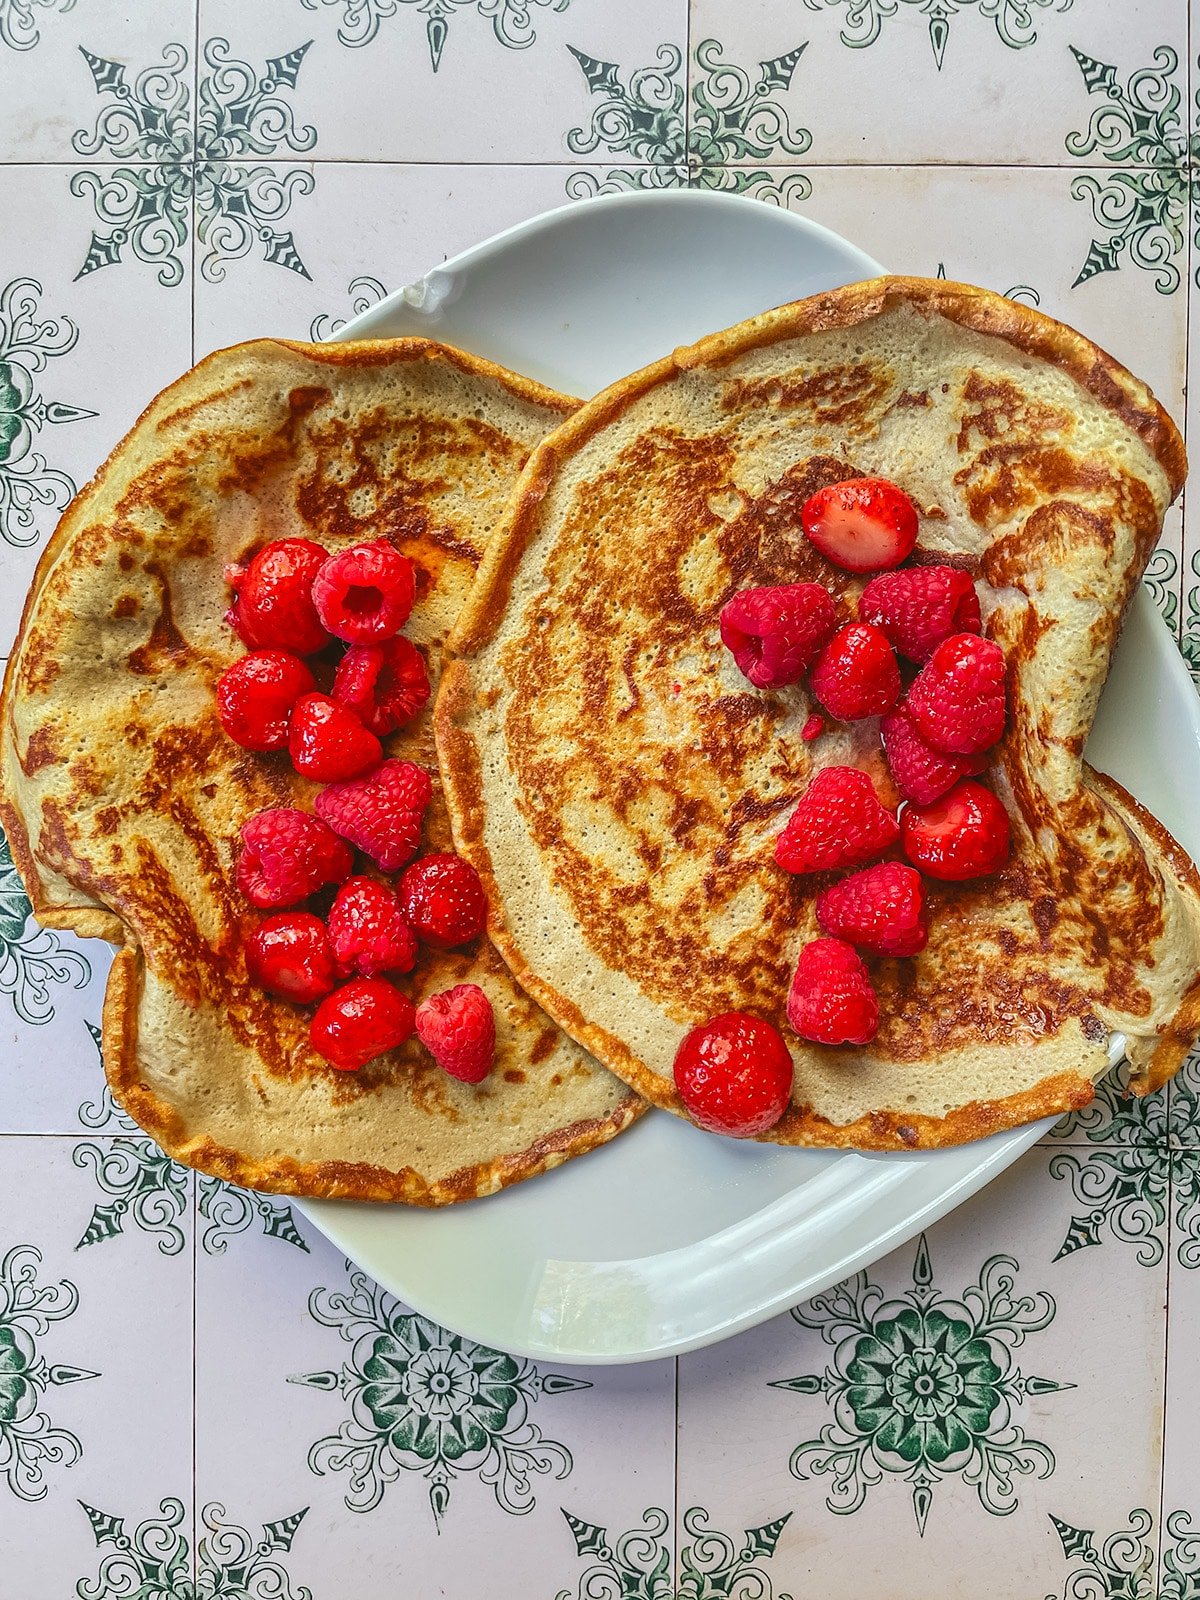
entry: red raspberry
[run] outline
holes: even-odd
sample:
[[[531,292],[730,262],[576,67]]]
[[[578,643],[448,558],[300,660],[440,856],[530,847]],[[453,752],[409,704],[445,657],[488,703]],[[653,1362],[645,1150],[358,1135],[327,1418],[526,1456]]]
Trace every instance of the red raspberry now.
[[[913,956],[925,947],[929,933],[923,920],[924,888],[919,872],[902,863],[889,861],[872,865],[837,882],[817,895],[816,914],[820,927],[827,934],[857,946],[871,954],[894,957]]]
[[[353,863],[353,852],[321,821],[307,813],[289,807],[262,811],[244,822],[240,833],[244,844],[236,867],[236,881],[241,892],[259,909],[283,908],[298,903],[328,883],[339,883],[349,876]]]
[[[810,682],[813,694],[832,716],[841,720],[855,720],[888,712],[899,699],[901,687],[899,668],[894,651],[882,631],[863,623],[852,623],[839,630],[821,652],[812,671]]]
[[[399,635],[378,644],[353,645],[346,652],[336,669],[333,685],[333,698],[356,714],[366,728],[381,738],[410,721],[422,710],[430,696],[430,685],[424,658],[409,640]]]
[[[448,949],[474,939],[485,930],[487,913],[486,897],[477,871],[469,862],[451,853],[432,853],[411,864],[401,876],[398,889],[405,917],[421,939],[437,948]]]
[[[858,617],[880,629],[900,653],[915,662],[924,663],[937,645],[954,633],[979,633],[981,625],[980,605],[974,583],[967,572],[947,566],[922,566],[881,574],[866,584],[858,603]]]
[[[378,738],[364,727],[353,713],[324,694],[312,693],[300,700],[292,713],[288,744],[291,759],[297,774],[319,782],[330,782],[354,778],[378,765],[382,757],[382,747]]]
[[[864,572],[899,566],[912,553],[918,534],[918,514],[910,498],[894,484],[884,479],[862,478],[839,482],[815,492],[801,509],[802,528],[812,544],[830,561],[851,572]]]
[[[794,1071],[791,1055],[780,1033],[769,1023],[744,1012],[728,1012],[690,1030],[681,1041],[674,1060],[674,1079],[683,1104],[694,1123],[708,1131],[734,1137],[749,1138],[764,1133],[779,1121],[790,1103]]]
[[[287,745],[290,712],[298,698],[316,687],[308,667],[295,656],[281,651],[258,651],[241,657],[223,672],[216,686],[218,714],[226,733],[243,748],[258,751],[279,750]]]
[[[384,640],[398,632],[410,615],[415,597],[415,569],[411,560],[397,552],[385,538],[366,544],[360,544],[327,559],[312,581],[312,599],[321,622],[329,632],[353,644]]]
[[[721,641],[731,652],[741,673],[757,688],[773,688],[797,682],[834,631],[836,620],[835,604],[827,590],[815,582],[746,589],[735,594],[721,609],[719,626]]]
[[[466,983],[426,998],[416,1010],[416,1029],[418,1036],[443,1070],[458,1080],[473,1084],[482,1081],[491,1070],[495,1059],[496,1031],[493,1007],[485,992],[476,984]]]
[[[903,705],[881,721],[881,740],[893,779],[903,797],[925,805],[939,798],[964,776],[977,774],[985,769],[988,763],[987,755],[971,756],[949,755],[937,750],[924,739]]]
[[[851,945],[838,938],[819,938],[802,947],[785,1008],[790,1025],[801,1038],[828,1045],[863,1045],[875,1037],[878,1025],[878,1003],[866,967]]]
[[[419,847],[423,817],[433,792],[430,777],[423,768],[407,760],[388,759],[367,776],[328,786],[317,795],[314,803],[317,814],[337,834],[360,848],[385,871],[396,871],[412,858]]]
[[[415,1013],[411,1000],[391,984],[379,978],[356,978],[337,989],[321,1002],[310,1024],[310,1043],[334,1068],[354,1072],[376,1057],[404,1043],[414,1032]]]
[[[418,947],[416,937],[404,919],[398,895],[390,887],[364,876],[351,877],[339,890],[328,913],[328,930],[339,977],[346,977],[356,971],[362,976],[373,977],[385,972],[409,972],[415,964]]]
[[[938,645],[908,690],[905,705],[922,736],[937,749],[953,754],[974,754],[995,745],[1005,730],[1005,654],[993,641],[968,633],[953,635]]]
[[[253,931],[246,941],[245,957],[248,974],[257,985],[272,993],[301,1004],[319,1000],[333,989],[335,982],[333,954],[325,924],[316,916],[306,912],[283,912],[268,918]]]
[[[234,602],[225,617],[249,648],[277,649],[304,656],[323,648],[330,641],[313,605],[311,593],[314,578],[329,554],[321,545],[307,539],[291,538],[270,542],[246,565],[234,564],[226,568],[226,577],[236,593]]]
[[[904,852],[915,865],[932,878],[949,881],[958,881],[994,874],[1006,863],[1010,852],[1010,827],[1007,812],[996,794],[979,783],[966,778],[941,799],[930,806],[906,806],[901,817],[901,835]]]
[[[825,718],[818,713],[813,713],[805,722],[801,730],[800,736],[803,741],[810,742],[820,736],[825,730]]]
[[[776,841],[775,860],[788,872],[805,873],[857,866],[885,853],[894,845],[900,833],[894,815],[882,806],[867,772],[844,766],[830,766],[816,773]]]

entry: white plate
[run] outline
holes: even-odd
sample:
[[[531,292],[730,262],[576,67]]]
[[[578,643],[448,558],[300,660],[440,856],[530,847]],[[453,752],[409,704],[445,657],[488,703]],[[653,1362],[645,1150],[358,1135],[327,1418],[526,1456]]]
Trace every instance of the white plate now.
[[[714,1139],[666,1113],[653,1112],[602,1150],[492,1198],[432,1212],[404,1207],[308,1201],[301,1208],[318,1228],[399,1299],[444,1325],[501,1349],[561,1363],[626,1363],[685,1352],[748,1328],[870,1264],[960,1203],[1014,1162],[1047,1128],[1046,1122],[946,1151],[888,1155],[793,1150]],[[878,265],[839,237],[787,211],[726,195],[671,192],[610,196],[548,213],[460,255],[341,329],[338,338],[425,334],[481,354],[582,397],[673,348],[777,304],[879,273]],[[1095,764],[1116,775],[1200,857],[1200,706],[1175,645],[1143,592],[1133,605],[1088,752]]]

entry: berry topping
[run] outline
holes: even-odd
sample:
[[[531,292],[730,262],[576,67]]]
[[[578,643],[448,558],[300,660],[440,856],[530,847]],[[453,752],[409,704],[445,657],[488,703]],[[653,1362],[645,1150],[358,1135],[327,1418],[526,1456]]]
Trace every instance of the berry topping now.
[[[839,629],[817,658],[810,681],[813,694],[832,716],[840,720],[854,720],[888,712],[899,699],[901,687],[899,668],[892,646],[880,630],[864,623],[851,623]]]
[[[907,495],[894,484],[884,479],[860,478],[834,484],[816,492],[805,503],[800,514],[804,532],[818,551],[839,567],[856,573],[897,567],[912,553],[918,534],[917,510]]]
[[[789,1024],[801,1038],[829,1045],[862,1045],[874,1038],[878,1025],[878,1003],[865,965],[851,945],[838,938],[820,938],[802,947],[786,1005]]]
[[[858,617],[879,628],[902,655],[922,664],[940,643],[954,633],[979,633],[981,625],[980,603],[974,584],[968,573],[948,566],[927,566],[880,574],[867,583],[858,602]]]
[[[252,981],[271,993],[301,1004],[317,1001],[333,989],[336,979],[333,955],[325,924],[314,914],[293,911],[280,913],[266,919],[247,938],[245,952],[246,967]]]
[[[235,592],[235,600],[225,617],[249,648],[284,650],[303,657],[320,649],[328,643],[328,635],[315,610],[311,594],[314,577],[328,558],[328,552],[317,543],[298,537],[269,542],[247,565],[236,564],[226,569],[226,577]]]
[[[981,784],[966,778],[939,801],[927,806],[906,806],[901,817],[902,846],[909,859],[929,876],[941,880],[958,881],[996,873],[1006,862],[1010,851],[1010,826],[1005,807],[995,794]]]
[[[355,875],[339,889],[328,914],[328,932],[339,977],[347,977],[356,972],[363,977],[373,977],[386,972],[409,972],[415,964],[418,949],[417,940],[404,918],[398,896],[390,887],[367,877]]]
[[[919,872],[902,863],[889,861],[873,865],[842,879],[817,895],[816,916],[824,933],[857,946],[871,954],[894,957],[913,956],[925,947],[929,933],[923,920],[924,888]]]
[[[326,559],[312,583],[312,599],[322,623],[329,632],[353,644],[375,642],[390,638],[402,627],[411,612],[415,595],[415,569],[411,560],[397,552],[386,539],[361,544]]]
[[[822,768],[812,779],[776,842],[775,857],[778,864],[792,873],[808,873],[861,865],[887,852],[900,835],[895,816],[881,805],[869,774],[858,769],[844,766]]]
[[[481,882],[475,868],[462,858],[450,853],[432,853],[411,864],[401,876],[398,887],[401,905],[407,921],[421,939],[438,948],[447,949],[464,943],[480,935],[486,926],[487,905]]]
[[[251,653],[240,658],[223,672],[216,686],[218,713],[223,729],[237,743],[248,750],[265,751],[282,749],[287,745],[290,714],[297,699],[316,687],[308,667],[296,656],[280,651],[269,650]]]
[[[780,1032],[769,1023],[743,1012],[728,1012],[690,1030],[679,1045],[674,1062],[674,1079],[685,1108],[694,1122],[708,1131],[746,1139],[765,1132],[779,1121],[790,1102],[793,1080],[793,1060]]]
[[[331,785],[317,794],[314,804],[317,815],[337,834],[359,847],[385,871],[396,871],[414,856],[420,844],[421,825],[432,791],[430,776],[423,768],[407,760],[388,759],[367,776]]]
[[[1005,724],[1005,659],[1001,648],[989,639],[963,632],[952,636],[937,646],[909,689],[905,705],[923,737],[937,749],[954,754],[974,754],[993,746],[1002,735]]]
[[[379,978],[356,978],[323,999],[310,1024],[310,1040],[313,1046],[332,1066],[345,1071],[355,1071],[376,1057],[406,1041],[414,1031],[415,1012],[411,1000],[391,984]]]
[[[810,742],[819,737],[825,730],[825,718],[818,713],[813,713],[805,722],[801,730],[800,736],[803,741]]]
[[[334,699],[357,715],[364,726],[380,738],[412,720],[422,709],[430,696],[430,686],[424,658],[408,639],[397,636],[377,644],[351,645],[337,666],[332,691]]]
[[[250,902],[261,909],[281,908],[296,904],[328,883],[341,883],[349,876],[353,863],[352,851],[324,822],[307,813],[290,808],[264,810],[244,822],[241,831],[243,846],[236,868],[236,884]]]
[[[950,755],[937,750],[925,740],[905,708],[901,707],[881,721],[881,737],[887,761],[895,784],[905,798],[923,805],[938,799],[963,777],[983,771],[988,763],[986,754],[975,756]]]
[[[798,682],[836,627],[835,605],[828,591],[816,582],[747,589],[736,593],[720,611],[720,636],[744,676],[757,688],[772,688]]]
[[[378,738],[364,727],[353,713],[324,694],[312,693],[297,702],[291,718],[288,746],[294,768],[300,775],[319,782],[330,782],[354,778],[378,765],[382,757],[382,747]]]
[[[496,1032],[492,1003],[478,985],[466,983],[426,998],[416,1010],[416,1032],[440,1067],[457,1080],[473,1084],[482,1081],[490,1071],[495,1060]]]

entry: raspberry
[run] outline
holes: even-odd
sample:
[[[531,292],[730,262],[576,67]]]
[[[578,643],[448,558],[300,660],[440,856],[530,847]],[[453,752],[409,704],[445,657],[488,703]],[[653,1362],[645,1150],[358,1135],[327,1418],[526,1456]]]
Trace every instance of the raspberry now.
[[[871,954],[894,957],[913,956],[927,944],[928,931],[923,919],[924,887],[919,873],[903,863],[880,862],[845,878],[818,894],[816,905],[817,920],[824,933],[857,946]]]
[[[306,912],[283,912],[268,918],[253,931],[246,941],[245,957],[248,974],[257,985],[272,993],[301,1004],[319,1000],[333,989],[335,982],[333,954],[325,924],[316,916]]]
[[[328,883],[339,883],[349,876],[353,863],[353,851],[322,822],[310,814],[289,807],[262,811],[244,822],[240,833],[244,844],[236,867],[236,881],[241,892],[259,909],[274,909],[294,905]]]
[[[904,852],[914,864],[931,877],[947,881],[959,881],[994,874],[1006,863],[1010,852],[1010,827],[1007,813],[998,796],[981,784],[966,778],[941,799],[930,806],[906,806],[901,817],[901,835]]]
[[[466,983],[426,998],[416,1011],[416,1032],[439,1066],[455,1079],[472,1084],[482,1081],[491,1069],[495,1059],[496,1031],[492,1004],[481,988],[474,984]]]
[[[910,687],[905,704],[920,733],[933,747],[946,753],[971,755],[993,746],[1003,733],[1005,724],[1005,659],[1001,648],[992,641],[969,633],[955,634],[938,645]]]
[[[831,562],[854,573],[897,567],[912,553],[918,533],[917,511],[909,497],[894,484],[884,479],[860,478],[837,483],[817,491],[805,503],[801,511],[802,529],[812,544]]]
[[[419,846],[423,816],[431,798],[431,779],[425,769],[407,760],[388,759],[367,776],[330,785],[317,795],[314,803],[317,814],[336,833],[362,850],[386,871],[396,871],[412,858]]]
[[[405,918],[421,939],[437,948],[448,949],[477,937],[486,927],[487,904],[483,888],[476,869],[462,858],[450,853],[432,853],[408,866],[399,880],[398,891]]]
[[[825,718],[818,713],[813,713],[805,722],[801,730],[800,736],[803,741],[810,742],[820,736],[825,730]]]
[[[764,1133],[781,1119],[791,1099],[794,1072],[791,1055],[780,1033],[769,1023],[747,1013],[728,1012],[690,1030],[681,1041],[674,1060],[674,1079],[684,1106],[692,1120],[705,1130],[734,1137],[749,1138]]]
[[[378,765],[382,757],[382,747],[378,738],[364,727],[353,713],[326,695],[314,692],[299,700],[292,714],[288,744],[290,757],[297,774],[319,782],[330,782],[354,778]]]
[[[330,641],[314,607],[311,594],[313,579],[329,555],[321,545],[307,539],[291,538],[270,542],[246,565],[234,564],[226,568],[226,577],[236,593],[234,602],[225,617],[249,648],[277,649],[304,656],[323,648]]]
[[[876,1035],[878,1024],[878,1002],[866,968],[853,946],[838,938],[817,938],[802,947],[786,1004],[788,1022],[801,1038],[828,1045],[865,1045]]]
[[[832,598],[825,588],[813,582],[748,589],[736,593],[721,609],[719,626],[722,643],[730,650],[740,671],[757,688],[772,688],[797,682],[834,631],[837,616]]]
[[[290,712],[298,698],[316,687],[308,667],[295,656],[281,651],[259,651],[241,657],[223,672],[217,684],[216,695],[219,719],[227,734],[242,747],[256,751],[279,750],[287,745]]]
[[[424,658],[408,639],[397,636],[378,644],[353,645],[346,652],[336,669],[333,685],[333,698],[356,714],[366,728],[382,738],[411,720],[422,710],[430,696],[430,686]]]
[[[894,845],[900,833],[894,816],[881,805],[868,773],[846,766],[830,766],[816,773],[776,841],[775,858],[781,868],[799,874],[860,865],[883,854]]]
[[[326,559],[312,582],[312,599],[321,622],[330,633],[353,644],[384,640],[396,634],[411,613],[415,595],[415,569],[411,560],[397,552],[386,539],[363,543]]]
[[[354,1072],[376,1057],[405,1042],[414,1032],[415,1013],[411,1000],[391,984],[379,978],[356,978],[337,989],[321,1002],[310,1024],[310,1043],[334,1068]]]
[[[902,655],[921,664],[943,640],[955,633],[979,633],[981,625],[980,603],[974,584],[968,573],[948,566],[928,566],[881,574],[866,584],[858,603],[859,618],[879,628]]]
[[[404,919],[398,895],[390,887],[364,876],[351,877],[339,890],[328,913],[328,930],[339,977],[348,977],[355,971],[365,977],[373,977],[385,972],[409,972],[414,966],[418,948],[416,937]]]
[[[880,727],[882,744],[894,782],[904,798],[926,805],[939,798],[964,776],[977,774],[985,769],[988,763],[986,754],[975,756],[949,755],[937,750],[924,739],[903,705],[882,720]]]
[[[881,631],[864,623],[851,623],[839,630],[821,652],[813,669],[810,681],[813,694],[832,716],[841,720],[855,720],[887,712],[897,703],[901,688],[899,668],[893,648]]]

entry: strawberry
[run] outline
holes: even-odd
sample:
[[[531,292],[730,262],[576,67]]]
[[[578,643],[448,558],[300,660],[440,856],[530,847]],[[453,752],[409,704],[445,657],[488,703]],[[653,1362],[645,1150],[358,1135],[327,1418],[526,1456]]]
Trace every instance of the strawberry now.
[[[339,890],[328,913],[328,932],[338,976],[347,977],[356,972],[363,977],[374,977],[386,972],[409,972],[415,964],[418,948],[417,939],[404,919],[398,895],[389,886],[364,876],[350,877]]]
[[[325,924],[311,912],[281,912],[264,920],[247,938],[245,952],[247,972],[256,984],[271,993],[301,1004],[319,1000],[333,989],[335,982],[334,960]]]
[[[802,529],[816,549],[835,565],[852,572],[866,572],[899,566],[912,553],[918,534],[917,510],[907,495],[887,479],[861,478],[843,481],[817,491],[804,503],[801,512]]]
[[[408,639],[398,635],[381,643],[353,645],[347,649],[335,672],[332,693],[334,699],[357,715],[364,726],[381,738],[410,721],[422,710],[430,696],[430,685],[424,657]]]
[[[235,591],[235,599],[225,619],[250,649],[277,649],[303,657],[323,648],[330,641],[314,607],[311,593],[314,577],[329,555],[321,545],[303,538],[288,538],[267,543],[247,564],[235,563],[226,568],[226,578]]]
[[[969,573],[947,566],[922,566],[881,574],[868,582],[859,598],[858,613],[860,619],[879,628],[902,655],[921,664],[943,640],[956,633],[979,633],[981,625],[979,598]]]
[[[824,933],[855,945],[871,954],[894,957],[913,956],[925,947],[929,933],[924,920],[924,887],[919,873],[903,863],[889,861],[874,864],[837,882],[817,895],[816,918]]]
[[[828,1045],[864,1045],[874,1038],[878,1025],[878,1002],[865,965],[851,945],[838,938],[818,938],[802,947],[785,1008],[789,1023],[801,1038]]]
[[[237,886],[250,902],[261,909],[281,908],[296,904],[329,883],[339,883],[349,876],[353,863],[352,851],[324,822],[307,813],[291,808],[277,808],[260,812],[245,821],[240,832],[244,844],[235,869]]]
[[[496,1043],[495,1019],[491,1001],[478,985],[466,983],[427,997],[416,1010],[416,1029],[418,1036],[440,1066],[451,1076],[466,1083],[475,1084],[486,1078],[494,1063]]]
[[[216,694],[219,719],[227,734],[243,748],[258,751],[278,750],[287,746],[290,715],[297,699],[316,687],[310,670],[298,657],[282,651],[264,650],[242,656],[223,672],[217,683]]]
[[[357,978],[337,989],[320,1003],[310,1025],[310,1043],[331,1065],[340,1070],[355,1071],[371,1060],[405,1042],[414,1032],[415,1014],[411,1000],[391,984],[380,978]]]
[[[864,623],[851,623],[839,629],[817,658],[810,679],[813,694],[831,715],[840,720],[855,720],[887,712],[897,703],[901,689],[899,667],[892,646],[880,630]]]
[[[979,783],[966,778],[940,800],[928,806],[906,805],[901,817],[901,839],[904,852],[915,865],[932,878],[949,881],[958,881],[994,874],[1007,862],[1010,851],[1010,827],[1007,812],[996,794]]]
[[[883,854],[894,845],[900,833],[894,815],[881,805],[869,774],[858,769],[844,766],[830,766],[819,771],[810,782],[776,841],[775,858],[779,865],[792,873],[807,873],[860,865]]]
[[[945,753],[965,755],[977,754],[995,744],[1005,731],[1005,654],[992,640],[961,632],[939,643],[910,687],[905,706],[925,741]]]
[[[430,853],[408,866],[399,880],[398,891],[404,916],[419,937],[436,948],[448,949],[478,937],[486,926],[487,904],[481,881],[474,867],[462,858],[450,853]]]
[[[757,688],[774,688],[799,681],[817,653],[835,631],[836,615],[833,599],[825,588],[813,582],[748,589],[736,593],[720,611],[720,639],[733,655],[740,672]]]
[[[292,711],[288,744],[292,764],[298,774],[321,783],[354,778],[378,765],[382,757],[382,747],[378,738],[364,727],[353,713],[324,694],[312,693],[300,700]]]
[[[411,612],[415,595],[415,569],[411,560],[397,552],[385,538],[353,547],[327,559],[316,574],[312,584],[312,600],[323,626],[332,634],[353,644],[383,641],[398,632]]]
[[[747,1013],[728,1012],[690,1030],[681,1041],[674,1060],[674,1079],[683,1104],[694,1123],[708,1131],[738,1138],[750,1138],[765,1132],[779,1121],[790,1103],[794,1071],[791,1055],[780,1033],[769,1023]]]
[[[412,858],[419,846],[423,817],[433,792],[430,777],[423,768],[407,760],[387,759],[368,776],[329,785],[317,795],[314,804],[318,816],[337,834],[360,848],[385,871],[396,871]]]
[[[923,805],[938,799],[963,777],[984,771],[988,763],[987,755],[970,756],[950,755],[937,750],[924,739],[905,707],[901,705],[895,712],[883,718],[880,727],[883,748],[895,784],[905,798]]]

